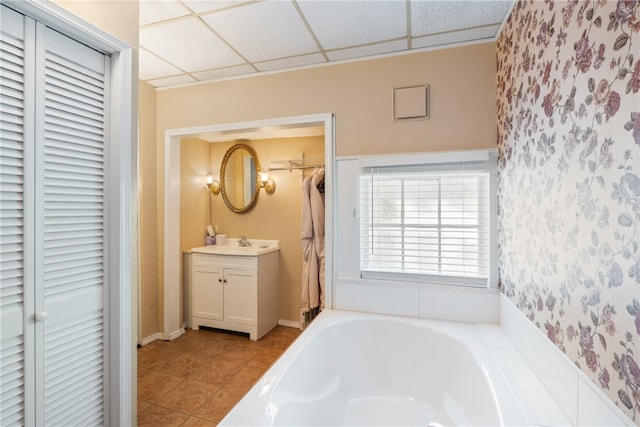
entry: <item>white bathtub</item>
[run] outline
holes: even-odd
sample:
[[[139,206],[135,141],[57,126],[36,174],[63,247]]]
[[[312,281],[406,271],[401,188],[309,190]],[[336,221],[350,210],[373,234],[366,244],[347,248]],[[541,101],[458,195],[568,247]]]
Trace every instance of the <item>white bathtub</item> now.
[[[295,426],[318,425],[326,426],[347,425],[427,425],[437,423],[444,426],[459,425],[523,425],[527,423],[518,403],[503,376],[477,325],[331,310],[327,310],[319,316],[222,421],[220,425],[277,425]]]

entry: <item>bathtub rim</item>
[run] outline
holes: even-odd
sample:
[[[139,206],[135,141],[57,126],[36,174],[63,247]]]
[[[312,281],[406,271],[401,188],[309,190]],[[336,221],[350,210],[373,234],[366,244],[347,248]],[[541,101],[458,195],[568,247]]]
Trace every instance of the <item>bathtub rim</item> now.
[[[462,343],[476,362],[493,393],[493,400],[497,408],[502,425],[527,425],[522,406],[508,385],[480,332],[474,323],[439,320],[343,310],[327,309],[321,313],[274,363],[221,421],[218,425],[267,425],[271,389],[276,386],[285,371],[303,349],[308,342],[315,338],[322,329],[342,323],[355,320],[383,320],[420,327],[450,336]]]

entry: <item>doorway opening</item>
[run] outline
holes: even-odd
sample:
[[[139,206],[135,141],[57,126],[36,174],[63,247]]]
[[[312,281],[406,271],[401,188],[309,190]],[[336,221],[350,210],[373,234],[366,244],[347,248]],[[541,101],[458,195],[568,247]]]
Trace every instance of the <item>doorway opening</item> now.
[[[180,199],[180,177],[181,173],[180,144],[183,138],[206,135],[209,140],[218,136],[222,138],[259,138],[268,135],[283,135],[299,129],[322,125],[324,129],[325,183],[325,209],[328,214],[325,223],[325,260],[325,277],[331,278],[333,269],[332,260],[332,237],[333,225],[331,212],[333,211],[333,163],[335,158],[334,117],[330,112],[324,114],[297,116],[246,122],[231,123],[169,130],[165,131],[164,194],[164,235],[163,256],[164,270],[163,275],[164,283],[162,338],[166,340],[176,339],[185,332],[181,318],[181,275],[180,268],[182,256],[180,246],[180,205],[174,201]],[[333,300],[332,291],[332,281],[329,279],[326,289],[326,307],[331,309]]]

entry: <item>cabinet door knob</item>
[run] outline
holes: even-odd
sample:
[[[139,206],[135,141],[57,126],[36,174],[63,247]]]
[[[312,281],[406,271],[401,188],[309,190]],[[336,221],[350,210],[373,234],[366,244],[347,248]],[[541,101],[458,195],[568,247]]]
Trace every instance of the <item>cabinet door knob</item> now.
[[[48,315],[48,313],[43,311],[39,312],[36,312],[34,317],[36,322],[44,322]]]
[[[227,280],[225,279],[222,281],[225,283],[227,283]]]
[[[218,282],[222,283],[223,281],[223,280],[219,278],[218,281]]]

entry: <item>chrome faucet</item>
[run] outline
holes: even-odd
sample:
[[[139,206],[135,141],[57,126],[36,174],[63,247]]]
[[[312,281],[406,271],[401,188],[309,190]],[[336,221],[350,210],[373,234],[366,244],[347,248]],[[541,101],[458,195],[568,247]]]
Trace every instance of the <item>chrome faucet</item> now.
[[[239,246],[244,247],[251,246],[251,243],[247,240],[246,236],[241,235],[238,239]]]

